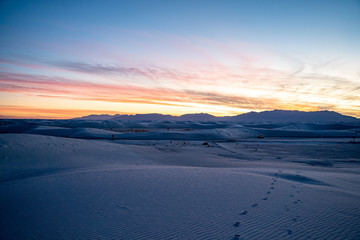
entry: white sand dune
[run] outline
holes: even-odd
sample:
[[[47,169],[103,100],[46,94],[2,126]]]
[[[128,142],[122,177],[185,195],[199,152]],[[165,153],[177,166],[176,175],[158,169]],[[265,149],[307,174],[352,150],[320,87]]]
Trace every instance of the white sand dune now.
[[[256,130],[239,128],[238,132],[228,128],[202,129],[176,132],[175,139],[168,140],[160,135],[168,130],[157,129],[151,133],[160,138],[119,139],[114,141],[104,137],[110,134],[123,134],[101,129],[42,125],[23,129],[26,133],[0,134],[0,239],[360,239],[360,190],[360,144],[349,144],[348,139],[334,138],[309,139],[295,138],[271,138],[259,139],[249,137]],[[213,134],[233,138],[237,133],[245,137],[234,141],[217,141]],[[197,141],[176,140],[179,133],[189,134]],[[205,139],[209,145],[203,145]]]

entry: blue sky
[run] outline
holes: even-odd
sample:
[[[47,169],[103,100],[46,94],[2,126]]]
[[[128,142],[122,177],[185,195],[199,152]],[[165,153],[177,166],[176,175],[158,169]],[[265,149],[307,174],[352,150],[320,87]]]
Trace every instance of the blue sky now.
[[[0,103],[5,117],[70,117],[69,113],[105,112],[134,113],[157,112],[175,114],[198,112],[206,112],[218,115],[231,115],[251,111],[271,110],[275,108],[298,110],[332,110],[359,117],[360,49],[360,1],[351,0],[337,1],[259,1],[63,1],[1,1],[0,6],[0,91]],[[48,109],[58,109],[57,115]]]

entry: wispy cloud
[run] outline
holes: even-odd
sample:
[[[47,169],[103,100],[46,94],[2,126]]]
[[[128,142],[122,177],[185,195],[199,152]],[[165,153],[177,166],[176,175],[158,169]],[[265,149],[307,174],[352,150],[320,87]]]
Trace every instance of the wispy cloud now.
[[[100,55],[102,59],[84,61],[84,57],[52,59],[29,59],[25,60],[0,58],[1,69],[0,76],[0,91],[7,93],[19,93],[33,96],[54,98],[108,102],[152,104],[167,106],[191,106],[198,104],[198,109],[214,106],[219,107],[230,108],[234,111],[282,109],[314,110],[321,109],[333,110],[357,116],[360,111],[360,90],[357,71],[348,71],[338,59],[313,65],[309,63],[290,56],[278,54],[274,57],[273,53],[246,43],[225,44],[207,38],[186,38],[175,36],[157,36],[151,35],[152,41],[164,44],[180,57],[164,57],[161,61],[155,57],[150,57],[143,61],[126,62],[115,58],[116,51],[109,57],[110,49],[105,49],[106,54]],[[152,56],[153,52],[149,51],[146,56]],[[356,62],[352,68],[357,67]]]
[[[52,78],[45,76],[0,72],[0,91],[2,92],[27,94],[33,96],[62,98],[66,99],[129,103],[154,104],[172,106],[189,106],[192,104],[201,104],[205,106],[222,106],[236,109],[265,110],[277,108],[286,109],[299,109],[314,110],[329,107],[329,103],[323,102],[302,102],[297,99],[294,100],[277,98],[270,95],[256,96],[247,96],[222,94],[214,91],[200,91],[189,88],[180,90],[153,87],[153,88],[128,85],[104,84],[99,84],[64,78]]]
[[[102,75],[110,75],[126,77],[142,77],[156,82],[162,79],[166,79],[170,81],[188,81],[197,79],[201,79],[201,76],[199,74],[184,72],[174,69],[166,67],[148,66],[137,67],[129,66],[123,66],[114,64],[110,65],[100,64],[99,63],[93,64],[84,62],[66,61],[61,62],[49,63],[55,66],[66,70],[84,73]]]

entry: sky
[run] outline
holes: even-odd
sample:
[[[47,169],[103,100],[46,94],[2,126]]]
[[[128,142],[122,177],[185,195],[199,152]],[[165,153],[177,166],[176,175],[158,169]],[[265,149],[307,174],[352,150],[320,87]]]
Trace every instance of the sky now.
[[[287,110],[314,111],[328,110],[360,118],[360,0],[224,0],[160,1],[156,0],[106,1],[87,1],[65,0],[57,1],[21,0],[1,0],[0,5],[0,118],[35,118],[60,119],[77,117],[92,114],[123,114],[156,113],[179,115],[190,113],[207,113],[219,116],[231,116],[253,111],[262,111],[278,109]]]

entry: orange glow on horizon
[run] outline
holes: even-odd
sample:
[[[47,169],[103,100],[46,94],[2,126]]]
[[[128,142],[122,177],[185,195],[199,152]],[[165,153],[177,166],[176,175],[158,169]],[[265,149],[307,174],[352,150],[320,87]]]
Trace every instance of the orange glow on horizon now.
[[[242,114],[251,111],[237,112],[228,112],[224,113],[208,112],[202,111],[200,108],[199,110],[195,109],[178,113],[173,113],[157,111],[151,111],[151,108],[140,112],[125,112],[109,110],[102,110],[80,109],[54,109],[38,108],[22,106],[0,106],[0,118],[5,119],[68,119],[91,115],[93,114],[98,115],[106,114],[110,115],[114,115],[118,114],[123,115],[148,114],[153,113],[157,113],[167,115],[179,116],[184,114],[205,113],[220,117],[221,116],[233,116]],[[299,106],[290,106],[287,108],[283,108],[278,110],[295,110],[307,112],[319,111],[319,109],[304,106],[304,108],[300,108]],[[260,110],[255,110],[255,112],[267,111],[276,110],[274,109],[264,109]],[[346,115],[355,117],[359,118],[359,115],[345,114]]]
[[[250,47],[251,51],[242,47],[237,51],[231,47],[211,40],[198,38],[200,44],[196,45],[186,41],[184,51],[192,50],[202,55],[198,60],[191,51],[192,58],[178,61],[170,59],[169,63],[162,61],[160,66],[156,58],[153,64],[135,64],[116,62],[112,64],[100,61],[93,63],[82,60],[45,62],[0,59],[0,64],[3,64],[0,74],[0,101],[1,117],[6,118],[55,118],[64,119],[93,114],[132,114],[155,113],[177,115],[192,113],[207,113],[217,116],[231,116],[253,111],[265,111],[274,109],[308,111],[328,110],[359,118],[360,114],[358,81],[356,73],[342,68],[340,63],[336,72],[331,65],[331,71],[326,67],[309,70],[296,62],[266,53],[263,49],[254,51],[255,46]],[[105,60],[109,56],[103,56]],[[280,64],[276,65],[276,59]]]

